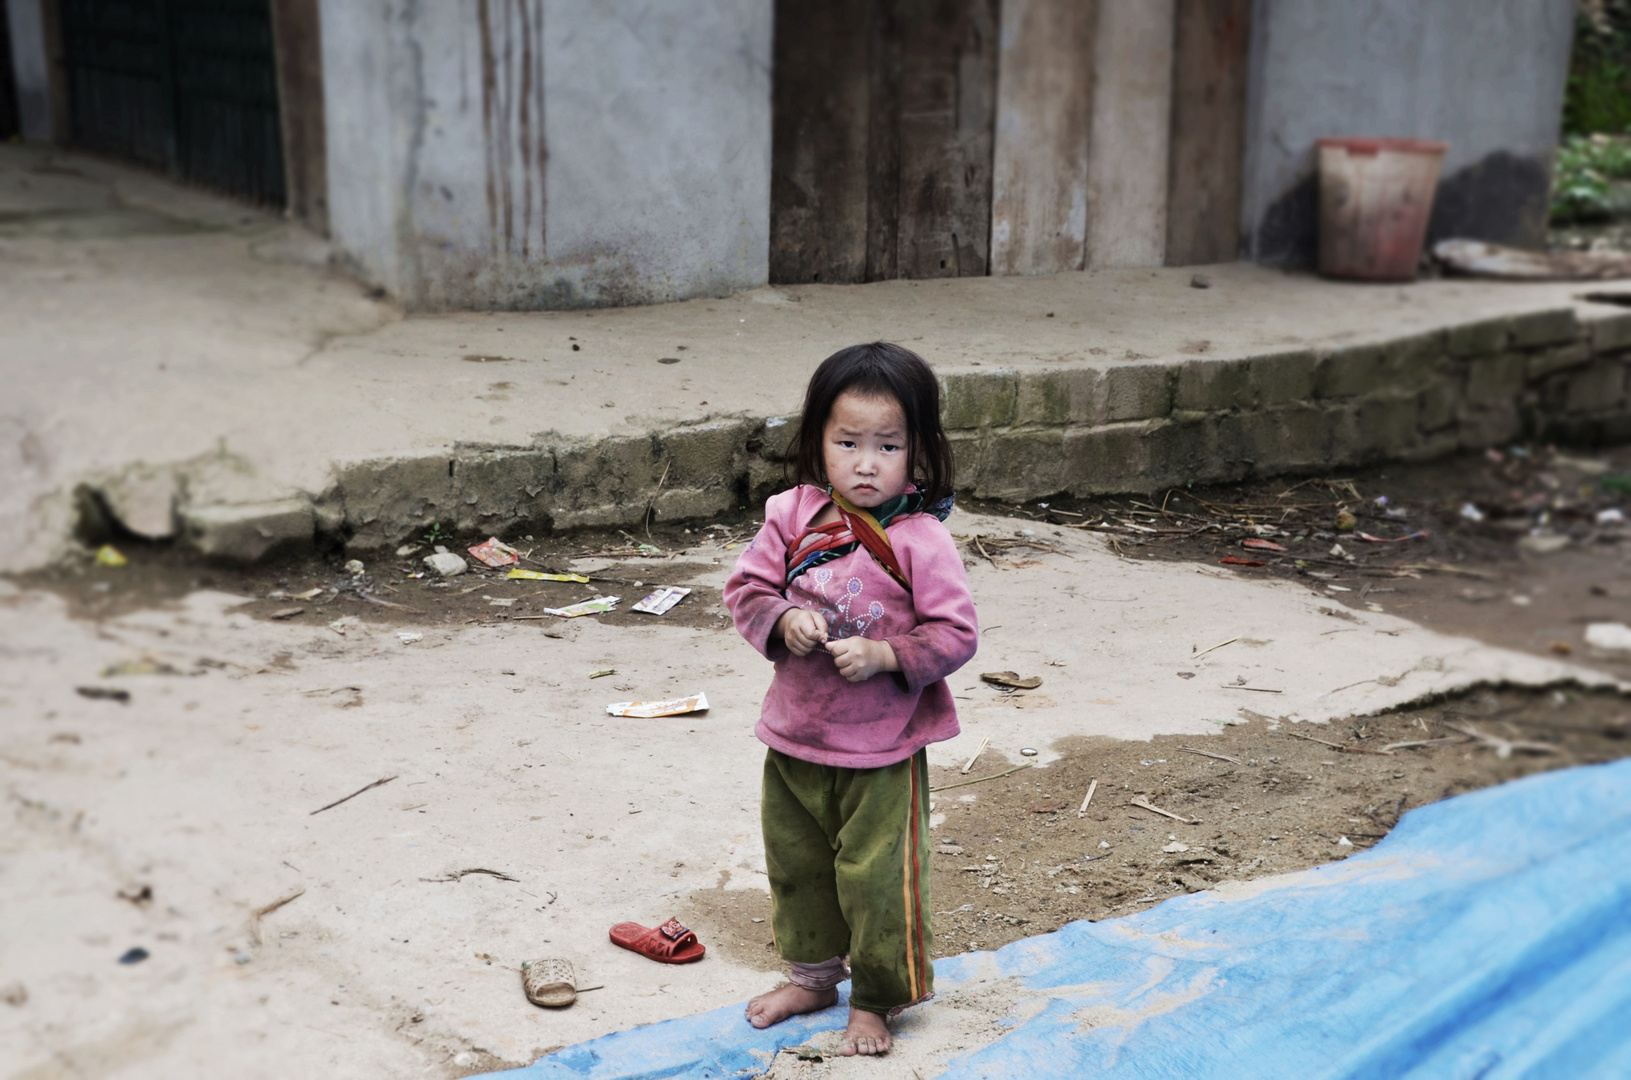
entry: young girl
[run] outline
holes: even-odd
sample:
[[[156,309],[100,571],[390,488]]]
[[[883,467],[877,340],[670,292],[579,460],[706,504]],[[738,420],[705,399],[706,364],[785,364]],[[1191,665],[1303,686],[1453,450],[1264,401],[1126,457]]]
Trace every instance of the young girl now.
[[[724,592],[741,635],[776,665],[755,733],[768,747],[763,779],[762,824],[772,900],[772,929],[779,954],[791,963],[791,983],[752,1000],[746,1016],[758,1028],[834,1004],[837,984],[852,973],[851,1004],[843,1054],[883,1054],[892,1043],[885,1019],[932,996],[926,744],[954,737],[959,729],[946,676],[967,662],[977,650],[976,616],[961,557],[942,522],[952,507],[953,456],[939,420],[939,386],[923,358],[895,344],[876,343],[843,349],[822,362],[812,378],[792,448],[799,485],[768,500],[764,525],[742,554]]]

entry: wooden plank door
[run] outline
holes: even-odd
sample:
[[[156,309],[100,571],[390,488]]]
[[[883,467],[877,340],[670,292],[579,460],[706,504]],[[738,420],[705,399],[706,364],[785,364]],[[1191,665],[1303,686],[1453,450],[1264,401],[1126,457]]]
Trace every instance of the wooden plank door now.
[[[989,272],[992,157],[997,65],[999,0],[834,0],[822,3],[777,0],[773,88],[772,183],[770,272],[772,282],[852,282],[902,278],[984,275]]]
[[[1184,265],[1232,261],[1239,256],[1246,96],[1252,0],[1176,0],[1166,264]]]

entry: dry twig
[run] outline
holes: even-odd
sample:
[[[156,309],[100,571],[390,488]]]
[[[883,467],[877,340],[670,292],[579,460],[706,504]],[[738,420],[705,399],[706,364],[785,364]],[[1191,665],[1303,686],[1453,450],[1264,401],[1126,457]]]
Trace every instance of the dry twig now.
[[[961,768],[960,773],[966,775],[971,769],[973,765],[988,746],[990,741],[988,737],[982,737],[976,748],[964,766]]]
[[[1097,777],[1090,781],[1090,786],[1078,811],[1078,817],[1084,816],[1096,790],[1098,782]]]
[[[1191,658],[1193,659],[1240,640],[1239,636],[1236,636],[1205,649],[1193,654]]]
[[[1449,727],[1493,748],[1498,758],[1507,759],[1515,751],[1539,754],[1560,754],[1560,749],[1552,744],[1519,740],[1508,740],[1484,733],[1468,725],[1445,724]]]
[[[1141,796],[1135,796],[1129,801],[1129,805],[1147,810],[1155,813],[1186,824],[1194,824],[1192,820],[1181,816],[1168,810],[1162,809],[1151,804]]]
[[[1178,750],[1205,757],[1229,762],[1237,765],[1244,765],[1239,759],[1226,755],[1197,749],[1186,746],[1180,746]]]
[[[420,878],[421,881],[434,883],[457,882],[465,876],[478,874],[490,876],[507,882],[517,882],[519,880],[500,871],[484,868],[469,868],[456,871],[442,877],[434,878]]]
[[[1467,739],[1463,737],[1444,737],[1434,739],[1398,742],[1389,744],[1380,749],[1385,752],[1389,752],[1402,749],[1430,747],[1444,745],[1465,743]]]
[[[1030,767],[1035,763],[1026,762],[1003,772],[975,779],[938,787],[931,787],[929,792],[933,793],[941,791],[979,783],[1003,777]]]
[[[251,917],[251,932],[257,945],[262,944],[261,921],[263,917],[277,910],[303,895],[306,890],[302,888],[287,896],[254,910]]]
[[[390,782],[398,777],[396,773],[392,775],[375,781],[343,797],[313,811],[309,814],[314,815],[335,807],[367,791]]]
[[[1282,731],[1283,734],[1308,741],[1312,741],[1338,750],[1342,752],[1374,754],[1374,755],[1391,756],[1391,752],[1385,749],[1375,750],[1368,748],[1340,744],[1291,731]]]

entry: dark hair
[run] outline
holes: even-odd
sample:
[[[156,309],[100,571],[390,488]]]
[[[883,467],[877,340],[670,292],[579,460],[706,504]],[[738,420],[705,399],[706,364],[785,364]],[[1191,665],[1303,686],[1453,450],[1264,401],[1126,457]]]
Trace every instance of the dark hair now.
[[[799,424],[791,440],[788,464],[794,481],[825,486],[824,431],[837,397],[849,390],[868,397],[891,397],[901,405],[906,422],[909,475],[930,505],[952,494],[954,479],[953,451],[941,425],[939,383],[923,357],[901,346],[886,341],[851,346],[834,353],[819,365],[808,384]]]

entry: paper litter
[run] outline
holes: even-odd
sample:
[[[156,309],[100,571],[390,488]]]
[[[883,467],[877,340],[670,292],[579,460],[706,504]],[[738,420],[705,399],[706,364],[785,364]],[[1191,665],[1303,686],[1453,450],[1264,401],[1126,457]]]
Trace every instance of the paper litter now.
[[[422,563],[442,577],[452,577],[463,573],[468,569],[468,565],[462,557],[448,552],[439,552],[422,558]]]
[[[586,615],[611,612],[620,601],[620,597],[612,596],[601,596],[560,608],[543,608],[544,613],[569,618],[574,618]]]
[[[609,704],[606,708],[609,715],[634,718],[654,718],[708,711],[709,705],[704,693],[700,692],[685,698],[654,702],[634,701]]]
[[[647,596],[632,607],[632,611],[661,616],[670,610],[693,591],[689,588],[667,587],[658,590]]]
[[[468,549],[469,553],[482,563],[493,568],[501,568],[513,565],[519,561],[519,553],[513,548],[503,543],[495,537],[491,537],[486,541]]]
[[[576,574],[559,574],[528,570],[519,568],[513,568],[506,575],[507,579],[518,580],[542,580],[588,584],[592,580],[587,576]]]
[[[1588,646],[1605,651],[1618,652],[1631,652],[1631,628],[1623,623],[1600,622],[1588,624],[1584,637]]]

